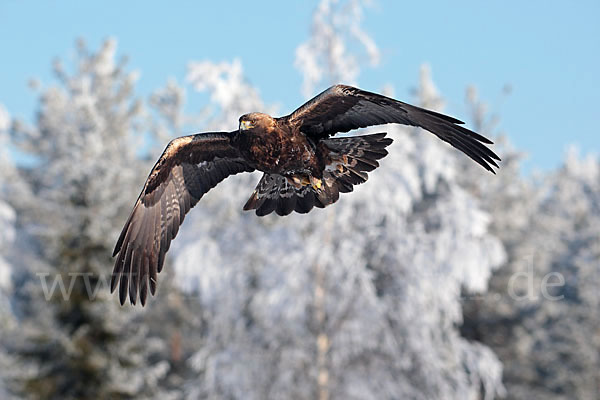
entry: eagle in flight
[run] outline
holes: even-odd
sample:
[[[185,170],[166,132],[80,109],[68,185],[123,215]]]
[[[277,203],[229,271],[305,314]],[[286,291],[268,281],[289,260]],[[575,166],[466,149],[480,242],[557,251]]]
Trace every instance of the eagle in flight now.
[[[171,141],[151,171],[115,246],[113,256],[117,256],[111,281],[111,293],[119,286],[119,303],[124,304],[128,295],[132,305],[139,299],[144,306],[149,291],[153,296],[156,290],[157,275],[162,269],[166,253],[187,213],[212,188],[229,176],[243,172],[262,171],[263,175],[243,209],[254,210],[259,217],[275,212],[282,217],[292,212],[307,213],[314,207],[323,208],[338,201],[339,193],[352,192],[353,186],[367,181],[367,173],[379,167],[378,161],[387,155],[386,147],[393,142],[385,133],[335,138],[335,134],[369,126],[393,123],[421,127],[464,153],[487,170],[493,172],[500,158],[486,146],[494,142],[462,126],[460,120],[383,96],[345,85],[334,85],[286,116],[277,118],[257,112],[240,116],[238,129],[231,132],[212,132],[180,137]]]

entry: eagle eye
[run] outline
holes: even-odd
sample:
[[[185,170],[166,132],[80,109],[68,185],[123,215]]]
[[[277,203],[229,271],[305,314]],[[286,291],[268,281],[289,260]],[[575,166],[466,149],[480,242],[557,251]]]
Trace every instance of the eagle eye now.
[[[250,129],[254,127],[254,125],[251,121],[247,120],[241,120],[240,123],[239,130],[241,131]]]

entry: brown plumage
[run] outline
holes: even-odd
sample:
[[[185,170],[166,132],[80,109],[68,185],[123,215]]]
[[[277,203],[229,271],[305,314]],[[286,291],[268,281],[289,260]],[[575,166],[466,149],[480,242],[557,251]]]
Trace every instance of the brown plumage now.
[[[117,256],[111,282],[111,292],[119,285],[119,298],[122,305],[128,296],[132,305],[139,299],[144,306],[148,292],[155,294],[157,274],[161,271],[166,253],[187,213],[204,194],[229,175],[257,170],[265,172],[243,209],[254,210],[259,217],[275,211],[278,215],[286,215],[292,212],[307,213],[314,207],[322,208],[337,201],[340,193],[352,192],[354,185],[367,181],[367,173],[379,166],[378,160],[388,155],[386,148],[393,141],[383,133],[351,137],[331,138],[334,134],[374,125],[396,123],[424,128],[463,152],[486,169],[492,172],[500,158],[484,144],[493,144],[490,140],[461,126],[462,122],[449,116],[410,105],[384,96],[343,85],[336,85],[323,92],[287,116],[276,118],[260,113],[252,113],[241,116],[239,128],[231,132],[204,133],[177,138],[170,142],[152,170],[115,246],[113,256]]]

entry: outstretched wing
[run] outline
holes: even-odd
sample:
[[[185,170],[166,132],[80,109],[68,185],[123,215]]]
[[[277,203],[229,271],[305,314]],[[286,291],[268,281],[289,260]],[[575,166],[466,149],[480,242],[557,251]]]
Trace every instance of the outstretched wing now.
[[[187,212],[198,202],[201,197],[218,183],[230,175],[245,171],[252,171],[229,141],[234,133],[219,132],[221,133],[207,133],[177,138],[170,142],[153,168],[116,244],[113,255],[118,255],[115,264],[111,281],[111,293],[119,283],[119,301],[123,305],[129,292],[130,303],[135,304],[139,293],[140,302],[145,305],[149,285],[151,294],[155,294],[157,274],[161,271],[165,256]]]
[[[483,144],[494,144],[490,140],[462,126],[463,122],[454,118],[392,99],[385,96],[344,85],[336,85],[331,87],[303,105],[291,114],[282,118],[290,125],[299,127],[302,132],[316,139],[322,139],[335,134],[369,126],[390,123],[396,123],[421,127],[431,132],[461,151],[488,170],[495,173],[491,166],[499,167],[494,160],[500,161],[499,157]]]

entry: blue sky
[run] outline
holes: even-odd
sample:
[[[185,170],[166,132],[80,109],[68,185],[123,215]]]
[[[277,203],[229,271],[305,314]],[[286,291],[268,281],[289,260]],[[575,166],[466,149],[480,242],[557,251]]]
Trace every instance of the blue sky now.
[[[378,68],[364,68],[359,80],[361,88],[377,90],[387,83],[395,85],[397,98],[411,101],[411,90],[417,82],[419,66],[424,62],[431,64],[435,82],[447,101],[446,112],[462,119],[468,118],[464,100],[466,86],[478,86],[480,95],[501,118],[500,127],[517,147],[530,155],[524,167],[546,169],[559,165],[567,144],[576,144],[585,152],[598,153],[600,149],[600,77],[600,0],[560,1],[447,1],[431,2],[374,0],[372,7],[366,11],[364,26],[382,50],[382,62]],[[154,2],[148,1],[53,1],[41,2],[6,0],[0,2],[0,101],[11,114],[28,119],[33,117],[36,100],[26,83],[31,76],[48,83],[51,79],[50,66],[52,59],[58,56],[68,62],[73,53],[75,38],[82,37],[95,49],[108,35],[118,39],[120,54],[128,54],[131,67],[142,71],[137,93],[144,95],[163,85],[169,77],[184,81],[187,63],[192,60],[230,60],[239,56],[249,80],[261,90],[261,95],[267,103],[280,103],[282,114],[290,111],[303,101],[300,91],[301,77],[293,66],[295,47],[308,37],[311,13],[317,1],[196,2],[188,1]],[[507,83],[513,92],[506,99],[501,93]],[[191,108],[201,104],[200,100],[191,100]]]

